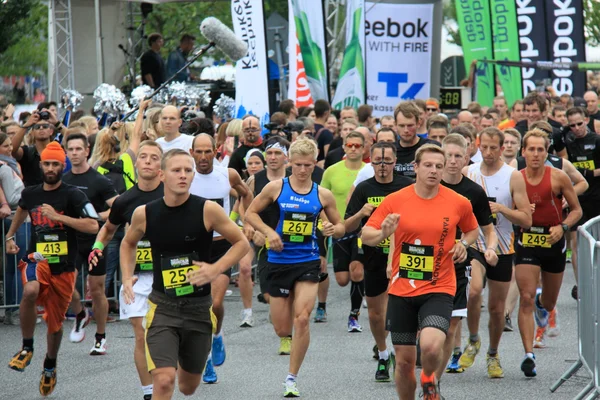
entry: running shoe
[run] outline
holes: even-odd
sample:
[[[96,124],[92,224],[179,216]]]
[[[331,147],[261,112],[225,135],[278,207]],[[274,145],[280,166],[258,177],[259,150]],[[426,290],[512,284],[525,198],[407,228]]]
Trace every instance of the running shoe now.
[[[242,320],[240,326],[240,327],[244,328],[251,327],[254,325],[254,320],[253,315],[251,310],[247,311],[246,310],[242,310],[241,315]]]
[[[535,360],[535,356],[534,354],[533,358],[526,356],[523,361],[521,365],[521,369],[526,377],[535,377],[537,374]]]
[[[203,375],[203,382],[206,384],[214,384],[218,382],[217,374],[216,373],[214,368],[213,367],[213,363],[211,359],[209,358],[206,363],[205,369]]]
[[[266,304],[268,304],[265,298],[263,293],[259,293],[257,296],[257,300],[261,303]]]
[[[327,322],[327,314],[324,308],[317,308],[316,313],[314,318],[314,322],[316,323],[320,323]]]
[[[291,337],[284,337],[280,338],[280,346],[278,352],[279,355],[290,355],[291,351],[291,347],[292,339]]]
[[[462,352],[458,352],[460,353],[456,353],[452,354],[451,358],[446,368],[446,372],[449,373],[460,373],[464,372],[464,368],[460,366],[459,361],[460,358],[462,354]]]
[[[375,376],[375,381],[378,382],[390,382],[391,380],[389,371],[391,366],[391,361],[393,360],[389,356],[387,360],[381,359],[378,360],[378,365]]]
[[[475,360],[476,355],[480,352],[481,342],[479,339],[477,342],[473,342],[469,341],[464,350],[463,353],[459,359],[459,364],[462,368],[466,369],[472,366]]]
[[[81,321],[77,321],[77,317],[75,320],[71,331],[69,337],[69,341],[73,343],[78,343],[82,342],[85,338],[85,328],[89,323],[91,319],[90,314],[87,308],[85,308],[85,317]]]
[[[106,339],[104,338],[99,341],[97,340],[96,339],[94,347],[90,350],[90,355],[92,356],[105,355],[107,354]]]
[[[545,342],[545,328],[543,328],[537,327],[535,334],[535,337],[533,347],[536,348],[544,348],[546,347]]]
[[[488,377],[493,379],[498,378],[503,378],[504,376],[503,370],[500,361],[499,357],[497,355],[492,357],[492,356],[487,355],[487,363]]]
[[[514,327],[513,329],[511,318],[509,314],[506,314],[505,319],[505,323],[504,332],[512,332],[514,331]]]
[[[566,261],[567,263],[571,263],[572,261],[572,251],[571,249],[567,249],[566,254]]]
[[[431,382],[427,382],[422,385],[423,392],[422,395],[423,400],[440,400],[440,396],[437,390],[437,386],[435,383]]]
[[[9,363],[9,368],[10,368],[16,371],[23,372],[30,363],[34,352],[27,350],[22,350],[16,353]]]
[[[558,313],[557,308],[555,308],[550,312],[548,324],[547,331],[549,337],[556,337],[558,336],[560,332],[560,328],[558,318]]]
[[[299,391],[297,387],[297,383],[295,381],[287,380],[286,380],[284,384],[285,390],[284,388],[284,393],[283,397],[288,398],[296,397],[300,397],[300,395]]]
[[[378,360],[379,360],[379,354],[377,345],[375,344],[373,348],[373,359]]]
[[[56,386],[57,380],[56,367],[51,369],[44,369],[42,372],[39,385],[39,391],[42,396],[47,396],[51,394]]]
[[[217,367],[222,365],[225,361],[226,357],[226,353],[222,334],[218,337],[213,337],[212,348],[212,360],[213,364]]]
[[[571,292],[571,295],[574,300],[578,300],[578,289],[577,285],[574,285]]]
[[[350,314],[348,321],[348,332],[353,333],[362,332],[362,328],[360,324],[358,322],[357,316],[351,315]]]
[[[362,308],[365,309],[369,308],[368,307],[368,306],[367,302],[365,298],[363,298],[362,304]]]
[[[534,299],[535,308],[534,315],[536,323],[538,327],[544,328],[547,326],[548,322],[548,318],[549,314],[547,310],[538,306],[538,300],[541,295],[541,289],[538,288],[536,292],[535,301]]]

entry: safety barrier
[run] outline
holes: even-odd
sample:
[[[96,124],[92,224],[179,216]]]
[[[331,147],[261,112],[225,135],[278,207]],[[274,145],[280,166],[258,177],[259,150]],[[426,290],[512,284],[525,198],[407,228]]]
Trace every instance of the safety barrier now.
[[[578,400],[587,399],[594,399],[600,395],[600,355],[596,349],[596,344],[600,336],[600,327],[598,323],[598,314],[600,310],[600,269],[594,267],[600,265],[600,217],[596,217],[579,227],[577,232],[578,288],[578,346],[579,358],[551,387],[549,391],[553,392],[576,373],[582,366],[591,374],[591,380],[587,385],[574,399]]]

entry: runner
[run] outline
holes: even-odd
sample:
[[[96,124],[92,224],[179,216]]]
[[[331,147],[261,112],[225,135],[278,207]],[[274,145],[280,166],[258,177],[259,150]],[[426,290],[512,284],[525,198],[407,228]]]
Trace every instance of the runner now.
[[[521,172],[525,180],[528,198],[534,209],[531,229],[522,230],[516,248],[516,268],[515,273],[521,296],[519,307],[519,328],[526,355],[520,367],[526,377],[533,377],[537,374],[533,350],[534,328],[532,317],[534,311],[537,325],[542,328],[546,328],[549,314],[555,307],[562,282],[566,261],[566,249],[565,234],[575,225],[582,215],[582,211],[571,181],[563,171],[546,165],[547,151],[550,144],[547,134],[539,130],[534,130],[527,133],[524,138],[524,155],[527,165]],[[563,222],[562,211],[562,199],[563,195],[571,210]],[[542,276],[540,290],[538,286],[540,272]]]
[[[396,146],[392,143],[379,142],[371,148],[371,158],[375,176],[359,184],[352,194],[347,207],[345,217],[345,232],[357,232],[365,224],[372,213],[386,196],[410,185],[414,182],[409,178],[393,174],[396,160]],[[388,280],[386,270],[390,241],[386,239],[374,247],[362,244],[362,249],[364,253],[364,270],[365,294],[368,306],[369,323],[378,351],[378,365],[375,375],[375,380],[379,382],[390,382],[389,368],[394,365],[394,358],[389,354],[386,344],[387,333],[385,327],[385,317],[387,302],[387,294]]]
[[[498,240],[491,219],[491,212],[485,191],[478,185],[469,179],[463,176],[461,172],[467,161],[467,142],[460,134],[451,134],[443,140],[442,147],[446,154],[446,161],[441,184],[466,197],[471,203],[474,214],[484,235],[487,249],[484,255],[489,265],[497,265],[498,258],[494,250],[497,246]],[[455,263],[455,269],[457,280],[457,289],[454,299],[452,314],[450,325],[444,346],[444,353],[443,362],[437,371],[436,376],[439,382],[444,371],[451,373],[461,373],[464,369],[458,364],[461,354],[461,319],[467,317],[467,309],[472,253],[470,248],[467,260],[462,263]],[[460,241],[462,233],[457,229],[456,241]],[[452,358],[445,369],[445,364],[452,354]]]
[[[365,245],[376,246],[394,233],[394,251],[391,263],[392,277],[390,285],[385,329],[390,330],[396,354],[395,383],[399,398],[405,400],[415,398],[416,381],[415,372],[417,331],[421,328],[420,339],[422,367],[421,378],[424,399],[440,400],[435,373],[443,362],[442,349],[451,318],[453,297],[457,291],[453,261],[462,262],[466,260],[468,247],[477,239],[477,222],[467,199],[440,185],[444,166],[446,161],[444,151],[436,145],[425,145],[417,151],[415,158],[416,183],[386,197],[371,216],[362,231],[362,240]],[[457,244],[454,240],[458,226],[464,233],[463,239]]]
[[[135,165],[138,174],[138,181],[136,185],[118,197],[113,203],[107,220],[100,230],[88,258],[91,272],[98,267],[99,261],[104,255],[104,250],[121,225],[131,224],[132,215],[136,208],[163,197],[164,193],[163,185],[160,179],[160,165],[163,152],[161,147],[158,143],[151,141],[145,141],[140,144]],[[153,386],[146,359],[143,320],[148,310],[148,304],[147,299],[152,289],[153,275],[153,262],[151,250],[147,238],[142,238],[138,244],[136,251],[135,282],[133,289],[135,296],[134,303],[126,304],[123,294],[123,285],[119,295],[120,319],[129,319],[133,329],[135,338],[134,355],[134,360],[145,400],[150,400],[152,396]]]
[[[244,209],[248,208],[253,199],[252,193],[234,169],[214,165],[217,147],[214,138],[207,134],[199,134],[194,139],[190,153],[196,162],[196,172],[191,183],[190,192],[194,195],[213,201],[219,205],[227,217],[231,214],[230,193],[232,189],[238,194]],[[216,383],[217,379],[213,366],[220,366],[225,362],[226,352],[221,331],[224,317],[224,297],[231,278],[231,268],[229,268],[211,282],[212,310],[217,320],[216,328],[212,343],[212,352],[202,379],[206,383]],[[213,234],[212,248],[209,262],[216,263],[231,247],[229,241],[215,230]],[[250,303],[249,311],[245,310],[251,317],[252,281],[239,284],[243,299]],[[254,229],[246,223],[243,228],[247,237],[252,238]],[[250,276],[249,271],[245,271],[244,275],[248,280]]]
[[[296,382],[296,378],[310,342],[309,324],[310,316],[317,296],[320,268],[319,254],[316,233],[317,221],[322,210],[326,213],[327,220],[323,220],[323,236],[343,237],[344,231],[332,193],[312,182],[311,174],[316,163],[318,152],[317,144],[309,139],[299,139],[290,146],[290,163],[292,167],[292,175],[288,178],[271,182],[267,184],[251,205],[247,212],[246,220],[265,236],[269,242],[267,278],[272,320],[275,331],[279,337],[285,337],[293,333],[289,369],[285,382],[284,397],[296,397],[300,396]],[[280,211],[278,224],[275,230],[266,224],[258,215],[275,202]]]
[[[371,165],[371,163],[366,163],[358,173],[356,178],[350,191],[348,198],[349,199],[353,192],[356,187],[362,182],[375,176],[374,169]],[[377,133],[375,137],[375,142],[378,143],[382,142],[393,143],[395,144],[397,141],[397,136],[395,132],[390,128],[381,128]]]
[[[84,192],[100,217],[101,222],[108,217],[109,208],[117,197],[117,193],[111,181],[90,166],[87,160],[89,153],[89,144],[86,136],[81,133],[75,133],[67,136],[65,146],[72,166],[71,170],[64,175],[63,182],[76,187]],[[105,291],[106,271],[106,263],[102,262],[88,273],[82,269],[82,276],[87,276],[88,286],[91,295],[93,316],[96,323],[95,343],[90,351],[90,355],[105,355],[107,350],[105,329],[108,316],[108,302]],[[85,328],[91,318],[87,308],[81,302],[81,295],[75,288],[71,304],[71,310],[76,316],[69,338],[70,342],[79,343],[85,339]],[[95,235],[77,233],[78,247],[76,263],[77,268],[87,267],[87,259],[94,243]],[[76,269],[76,280],[78,274]],[[86,289],[82,286],[82,291]]]
[[[487,369],[489,378],[503,378],[504,374],[498,355],[499,342],[505,325],[505,304],[513,271],[514,237],[513,224],[528,229],[531,225],[531,212],[525,189],[525,183],[522,175],[502,161],[501,156],[503,149],[504,135],[498,128],[485,128],[480,135],[480,145],[483,161],[464,168],[462,173],[485,189],[488,197],[499,246],[495,249],[498,255],[497,265],[493,266],[485,258],[484,254],[488,249],[481,233],[474,247],[471,273],[472,277],[469,295],[467,322],[470,337],[459,361],[460,366],[465,369],[472,366],[481,346],[479,334],[479,323],[481,312],[483,277],[485,272],[489,294],[487,303],[489,312],[489,347],[487,353]]]
[[[44,306],[44,318],[47,324],[47,341],[48,345],[38,389],[43,396],[51,395],[57,383],[56,363],[63,332],[62,325],[73,293],[75,281],[75,263],[77,251],[76,231],[92,234],[98,231],[97,214],[84,193],[78,189],[61,181],[62,173],[65,166],[66,156],[62,147],[56,141],[48,144],[40,154],[44,184],[26,187],[23,191],[16,213],[10,228],[6,235],[6,254],[17,254],[19,249],[14,240],[14,235],[29,213],[33,229],[28,254],[18,265],[24,287],[20,310],[21,329],[23,337],[23,346],[21,351],[17,352],[9,364],[9,368],[22,372],[30,364],[34,349],[33,342],[36,319],[36,304]]]
[[[153,278],[152,291],[148,297],[149,308],[146,318],[146,358],[153,382],[152,400],[170,399],[174,391],[176,374],[180,392],[188,396],[193,394],[200,383],[210,350],[213,330],[216,324],[211,308],[211,283],[232,265],[238,262],[249,249],[248,243],[239,229],[218,204],[191,194],[189,190],[195,171],[194,161],[188,152],[174,148],[165,154],[161,163],[161,179],[164,184],[164,197],[139,207],[134,211],[129,228],[121,245],[121,262],[123,278],[123,296],[126,303],[131,304],[137,300],[134,290],[134,274],[139,243],[145,236],[149,243],[153,259],[161,264],[153,267]],[[232,246],[216,263],[210,263],[213,231],[217,230]]]
[[[333,242],[333,267],[337,283],[344,288],[351,281],[350,295],[351,305],[347,326],[348,332],[362,332],[362,328],[358,322],[360,310],[364,295],[364,284],[363,277],[364,273],[363,256],[359,250],[357,235],[349,231],[345,236]],[[341,216],[345,214],[347,198],[358,172],[364,165],[362,159],[365,140],[362,133],[355,131],[348,134],[344,141],[344,150],[346,154],[346,159],[337,163],[325,170],[321,184],[322,187],[331,191],[335,197],[337,209]]]

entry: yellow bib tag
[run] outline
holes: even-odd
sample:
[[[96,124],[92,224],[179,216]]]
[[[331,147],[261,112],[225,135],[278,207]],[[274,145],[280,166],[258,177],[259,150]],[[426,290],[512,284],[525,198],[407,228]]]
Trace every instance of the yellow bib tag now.
[[[588,160],[584,161],[577,161],[573,162],[573,165],[577,168],[585,169],[590,170],[595,170],[595,164],[594,160]]]
[[[57,242],[42,242],[36,244],[36,252],[40,253],[46,258],[53,256],[68,256],[68,246],[66,241],[59,241]]]
[[[522,243],[523,247],[532,247],[551,248],[549,231],[548,228],[540,227],[532,227],[528,230],[523,232],[522,237]]]
[[[407,243],[403,243],[400,256],[399,269],[399,276],[403,278],[419,280],[431,280],[433,275],[434,260],[433,253],[433,246],[426,246]]]

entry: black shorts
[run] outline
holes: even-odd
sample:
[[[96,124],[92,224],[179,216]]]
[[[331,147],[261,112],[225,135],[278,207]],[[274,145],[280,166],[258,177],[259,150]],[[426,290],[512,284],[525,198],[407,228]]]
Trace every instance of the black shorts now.
[[[490,280],[501,282],[510,282],[512,278],[513,255],[498,255],[498,262],[496,266],[490,266],[486,261],[483,253],[475,250],[473,253],[473,259],[481,263],[486,270],[486,274],[485,277]]]
[[[349,238],[343,238],[338,240],[334,240],[333,245],[333,268],[335,273],[340,272],[349,272],[350,268],[350,263],[354,261],[358,261],[364,264],[364,254],[362,254],[362,249],[359,250],[358,243],[358,237],[354,236]]]
[[[91,252],[91,245],[88,247],[90,248],[81,246],[79,251],[77,252],[75,260],[75,264],[79,273],[83,273],[85,275],[89,274],[91,276],[103,276],[107,274],[106,269],[106,257],[107,249],[105,248],[103,252],[103,257],[99,258],[97,265],[89,271],[88,257]]]
[[[467,317],[467,307],[469,290],[470,282],[470,267],[465,268],[467,269],[461,271],[457,271],[456,282],[456,293],[454,297],[452,313],[452,317],[461,317],[459,318]]]
[[[386,330],[391,331],[392,341],[393,345],[407,345],[412,346],[416,345],[417,333],[420,329],[428,327],[437,328],[446,334],[449,328],[453,305],[453,296],[443,293],[434,293],[412,297],[401,297],[393,295],[388,295],[388,303],[386,319]]]
[[[146,317],[146,356],[149,371],[159,368],[171,367],[177,369],[179,365],[184,371],[194,374],[202,374],[211,349],[213,325],[211,315],[212,296],[184,298],[184,297],[175,299],[164,294],[153,290],[150,294],[148,300],[149,308]]]
[[[232,246],[228,241],[224,239],[214,240],[212,242],[211,251],[210,262],[213,263],[217,262]],[[232,268],[229,268],[225,271],[221,273],[231,278]]]
[[[273,297],[289,297],[290,293],[293,289],[296,282],[305,281],[319,283],[320,267],[320,260],[316,260],[303,263],[291,264],[286,264],[268,263],[266,277],[268,294]]]
[[[575,224],[571,227],[571,231],[576,232],[578,227],[582,225],[593,218],[600,215],[600,207],[598,207],[598,201],[595,199],[583,199],[579,198],[583,214],[581,219]]]
[[[320,257],[327,257],[327,243],[329,239],[329,238],[322,235],[321,231],[317,229],[316,232],[317,240],[319,248],[319,253]]]
[[[517,243],[516,252],[516,266],[527,264],[539,266],[543,272],[554,273],[563,273],[566,265],[566,240],[564,237],[549,248],[533,247],[524,247]]]
[[[386,292],[388,288],[389,280],[386,273],[388,255],[380,251],[368,246],[364,246],[364,273],[365,295],[368,297],[376,297]]]
[[[261,293],[268,293],[267,275],[268,271],[268,249],[264,246],[256,249],[257,269],[258,274],[260,289]]]

